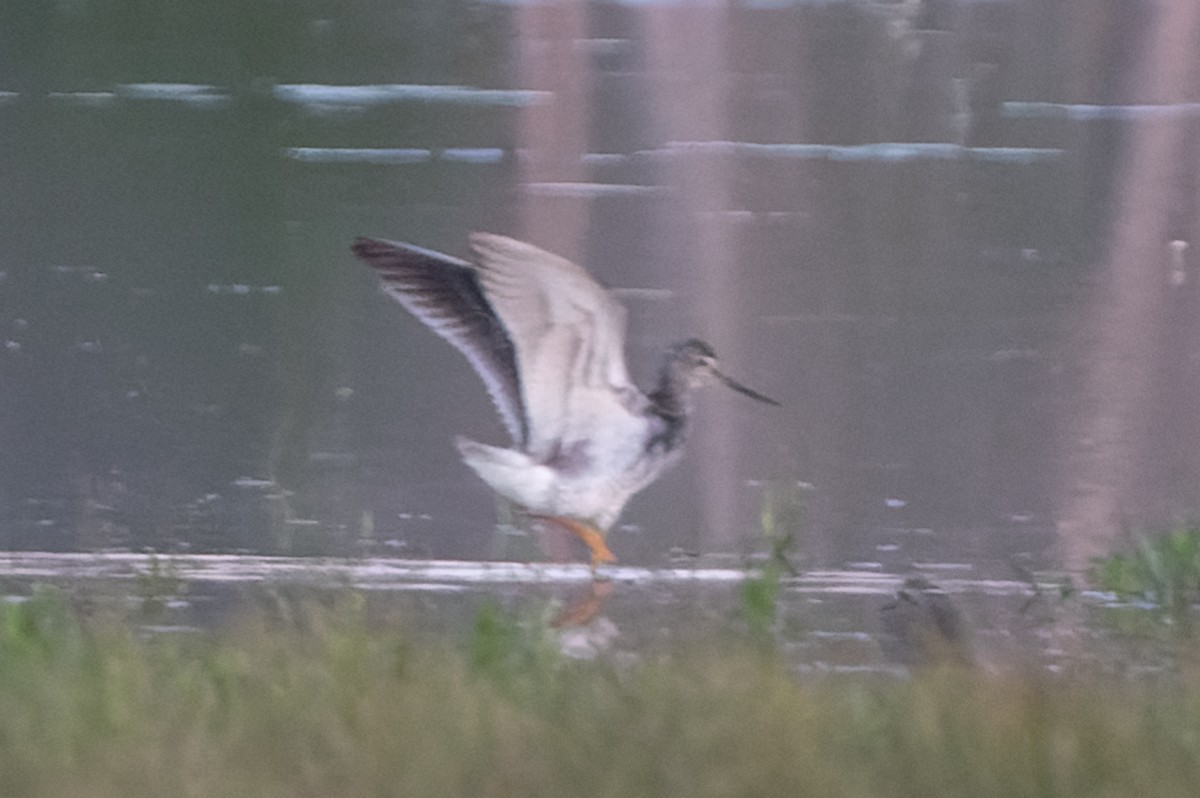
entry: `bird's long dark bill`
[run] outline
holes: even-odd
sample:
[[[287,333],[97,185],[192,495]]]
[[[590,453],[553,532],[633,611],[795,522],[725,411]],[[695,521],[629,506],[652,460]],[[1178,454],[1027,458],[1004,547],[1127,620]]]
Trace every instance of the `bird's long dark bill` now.
[[[720,372],[716,371],[716,375],[725,385],[734,390],[756,400],[775,406],[780,406],[780,403],[772,399],[753,390]]]

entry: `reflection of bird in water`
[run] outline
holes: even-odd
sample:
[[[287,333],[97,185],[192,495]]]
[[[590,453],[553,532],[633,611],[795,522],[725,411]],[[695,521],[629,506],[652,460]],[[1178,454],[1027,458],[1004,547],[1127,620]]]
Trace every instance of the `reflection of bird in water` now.
[[[552,628],[565,628],[585,626],[593,622],[599,615],[605,604],[613,592],[613,583],[609,581],[593,579],[583,593],[574,597],[568,605],[558,612],[551,622]]]
[[[572,601],[557,614],[551,622],[561,653],[573,659],[594,659],[606,652],[610,652],[620,635],[619,628],[607,617],[600,614],[613,592],[614,583],[604,580],[593,580],[585,592],[574,597]]]
[[[880,610],[884,635],[881,639],[881,646],[889,659],[907,666],[950,665],[971,665],[973,661],[969,646],[967,626],[960,612],[945,591],[922,577],[911,577],[905,581],[895,600]]]
[[[526,243],[493,234],[472,234],[473,262],[401,243],[359,237],[352,251],[376,270],[387,293],[466,356],[485,384],[513,440],[514,448],[493,447],[460,437],[456,443],[465,462],[496,491],[536,517],[562,524],[588,546],[593,564],[615,561],[603,538],[629,499],[677,461],[687,434],[693,388],[715,380],[760,401],[778,404],[720,373],[713,349],[695,338],[670,347],[655,390],[644,394],[630,381],[624,357],[625,310],[617,300],[576,264]]]

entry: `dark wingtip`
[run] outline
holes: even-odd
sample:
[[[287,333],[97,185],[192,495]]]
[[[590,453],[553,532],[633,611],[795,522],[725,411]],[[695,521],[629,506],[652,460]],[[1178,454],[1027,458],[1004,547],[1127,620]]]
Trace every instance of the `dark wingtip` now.
[[[384,244],[381,240],[367,237],[356,237],[351,247],[352,252],[358,257],[366,259],[378,253]]]

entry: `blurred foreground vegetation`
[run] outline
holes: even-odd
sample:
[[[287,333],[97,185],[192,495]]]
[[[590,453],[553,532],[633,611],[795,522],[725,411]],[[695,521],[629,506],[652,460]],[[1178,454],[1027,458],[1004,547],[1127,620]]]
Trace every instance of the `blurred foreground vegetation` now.
[[[731,635],[705,651],[683,650],[642,660],[576,661],[559,655],[552,629],[496,610],[483,610],[470,634],[454,640],[410,634],[392,620],[370,617],[358,595],[255,613],[215,632],[149,634],[122,618],[82,617],[58,594],[41,592],[26,602],[0,605],[0,796],[256,796],[745,796],[1193,796],[1200,779],[1200,674],[1175,674],[1147,682],[1040,674],[988,674],[968,669],[928,672],[906,679],[883,676],[797,677],[769,650]]]

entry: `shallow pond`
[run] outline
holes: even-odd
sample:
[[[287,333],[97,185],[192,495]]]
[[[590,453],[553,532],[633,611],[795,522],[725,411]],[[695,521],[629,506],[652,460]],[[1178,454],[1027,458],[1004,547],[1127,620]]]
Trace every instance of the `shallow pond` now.
[[[714,389],[701,397],[693,443],[681,466],[634,500],[609,539],[624,566],[611,571],[601,606],[621,645],[728,623],[746,610],[740,579],[784,535],[802,575],[782,579],[776,633],[806,667],[882,667],[879,609],[905,577],[921,573],[954,594],[990,659],[1085,660],[1113,645],[1115,662],[1142,663],[1138,650],[1106,632],[1104,597],[1033,590],[1033,574],[1080,573],[1126,531],[1170,523],[1193,512],[1200,476],[1200,322],[1195,240],[1200,236],[1200,97],[1185,76],[1200,50],[1178,35],[1195,22],[1190,4],[1111,4],[1081,25],[1069,5],[1008,2],[553,3],[429,2],[380,7],[196,6],[140,15],[127,4],[5,4],[0,24],[0,547],[10,551],[4,579],[128,585],[145,557],[102,552],[157,550],[190,586],[165,623],[188,626],[251,582],[360,583],[380,599],[413,605],[434,624],[470,617],[480,599],[593,601],[587,569],[498,564],[539,555],[497,520],[494,497],[456,459],[454,434],[499,443],[504,434],[469,364],[386,298],[347,248],[357,234],[395,238],[462,255],[469,230],[492,230],[535,242],[584,264],[628,306],[630,371],[646,386],[668,342],[698,335],[711,342],[730,373],[784,404],[775,410]]]

